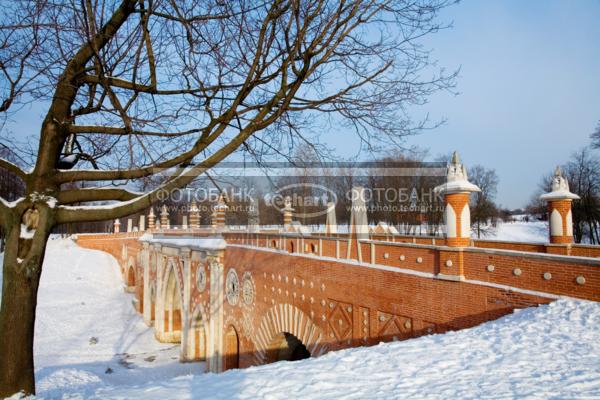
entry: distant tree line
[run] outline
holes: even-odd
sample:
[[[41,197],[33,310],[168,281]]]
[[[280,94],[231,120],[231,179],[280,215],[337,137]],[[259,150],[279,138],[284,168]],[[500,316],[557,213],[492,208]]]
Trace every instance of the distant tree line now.
[[[600,159],[596,153],[587,146],[572,154],[570,160],[561,167],[563,175],[568,180],[571,192],[577,194],[581,199],[572,201],[573,232],[575,243],[581,243],[600,244]],[[549,173],[543,177],[538,190],[527,209],[531,214],[537,214],[547,218],[547,206],[537,198],[541,193],[550,191],[553,174]],[[600,148],[600,124],[593,138],[593,148]]]

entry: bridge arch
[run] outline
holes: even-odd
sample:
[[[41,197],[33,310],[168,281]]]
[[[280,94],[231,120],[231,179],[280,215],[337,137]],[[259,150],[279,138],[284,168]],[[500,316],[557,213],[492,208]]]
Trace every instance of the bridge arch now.
[[[135,271],[135,267],[131,265],[128,266],[127,275],[127,279],[126,279],[128,288],[129,287],[131,287],[135,286],[136,282]]]
[[[309,358],[311,354],[303,343],[294,335],[287,332],[281,332],[275,336],[269,345],[269,348],[266,353],[266,362],[269,363],[280,361],[296,361]]]
[[[326,352],[326,344],[321,341],[326,337],[322,331],[312,320],[309,316],[300,309],[290,304],[285,303],[272,306],[262,317],[256,337],[256,344],[257,348],[255,364],[263,364],[286,359],[291,361],[306,358],[310,356],[318,356]]]
[[[123,270],[123,274],[125,278],[126,286],[125,290],[131,293],[135,292],[136,280],[136,263],[134,257],[130,256],[127,261],[125,265],[125,269]]]
[[[224,370],[236,369],[239,368],[239,336],[236,330],[233,325],[229,325],[225,335],[225,343],[224,366]]]
[[[169,342],[181,342],[182,308],[183,301],[182,290],[182,284],[177,269],[177,264],[172,260],[170,260],[165,275],[162,297],[164,314],[163,319],[164,317],[163,329],[165,334],[169,334]]]

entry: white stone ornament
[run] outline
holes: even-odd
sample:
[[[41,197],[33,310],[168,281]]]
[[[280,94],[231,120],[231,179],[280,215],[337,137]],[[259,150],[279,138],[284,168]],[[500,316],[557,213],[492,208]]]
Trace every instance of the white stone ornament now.
[[[242,282],[242,294],[243,300],[246,305],[252,305],[254,301],[255,291],[253,280],[250,273],[246,272],[244,275]]]
[[[552,278],[552,274],[549,272],[545,272],[543,275],[544,280],[550,280]]]
[[[237,273],[232,267],[228,272],[226,282],[226,295],[228,303],[233,306],[237,304],[239,299],[239,295],[240,289],[239,281]]]
[[[562,176],[562,172],[559,166],[557,166],[554,175],[551,186],[552,190],[551,192],[541,195],[540,199],[546,201],[567,199],[576,200],[581,198],[577,195],[570,192],[568,181],[565,177]]]
[[[479,187],[469,182],[466,168],[461,162],[458,153],[454,151],[451,163],[447,167],[447,179],[445,183],[434,188],[434,192],[441,194],[467,192],[480,192],[481,190]]]
[[[196,273],[196,283],[197,289],[199,292],[203,292],[205,290],[207,281],[205,267],[202,265],[200,265],[197,270]]]

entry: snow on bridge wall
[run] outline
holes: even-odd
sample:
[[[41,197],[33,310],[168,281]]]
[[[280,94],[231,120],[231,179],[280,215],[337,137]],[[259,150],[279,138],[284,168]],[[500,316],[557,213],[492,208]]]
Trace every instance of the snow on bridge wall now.
[[[214,372],[309,355],[316,356],[332,350],[374,344],[470,327],[509,313],[515,309],[549,302],[561,295],[600,301],[600,260],[590,257],[600,253],[596,246],[520,244],[491,241],[474,241],[471,247],[446,247],[444,239],[390,235],[371,235],[369,239],[359,241],[344,235],[309,235],[273,233],[223,232],[223,239],[205,237],[209,232],[196,230],[155,231],[140,238],[141,233],[93,235],[80,235],[77,241],[80,246],[107,251],[119,261],[126,286],[131,268],[135,271],[134,303],[148,325],[155,327],[157,340],[182,343],[180,356],[183,361],[206,360],[208,370]]]

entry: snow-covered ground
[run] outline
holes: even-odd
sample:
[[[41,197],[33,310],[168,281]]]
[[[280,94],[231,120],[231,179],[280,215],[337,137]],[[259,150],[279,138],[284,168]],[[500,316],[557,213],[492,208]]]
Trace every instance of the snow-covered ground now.
[[[161,379],[167,380],[174,377],[193,373],[199,374],[204,370],[200,364],[183,364],[178,362],[179,346],[170,344],[161,344],[154,339],[152,329],[146,326],[131,304],[132,296],[124,292],[116,260],[106,253],[80,248],[68,239],[57,239],[49,241],[39,291],[34,351],[38,395],[44,398],[60,398],[64,394],[76,393],[85,398],[92,395],[100,387],[123,385]]]
[[[516,221],[514,222],[499,222],[496,228],[491,228],[490,234],[482,237],[482,239],[486,239],[521,242],[537,243],[542,242],[548,242],[548,223],[543,221],[533,221],[529,222],[521,221]],[[475,230],[473,230],[473,235],[475,234]]]
[[[327,354],[322,357],[295,362],[286,362],[216,374],[201,374],[201,364],[181,364],[177,362],[177,347],[158,343],[133,309],[130,295],[124,294],[115,259],[104,253],[80,248],[67,240],[54,240],[49,244],[41,283],[35,346],[38,398],[153,399],[288,399],[292,398],[315,399],[329,398],[360,399],[420,398],[585,398],[600,397],[600,309],[600,303],[570,300],[560,300],[547,306],[522,310],[501,319],[468,330],[363,348],[351,349]]]
[[[84,393],[89,397],[101,399],[123,398],[172,399],[207,398],[214,399],[288,399],[293,398],[314,399],[467,398],[590,398],[600,396],[600,334],[596,328],[600,322],[600,306],[596,303],[580,301],[561,300],[547,306],[519,311],[512,315],[468,330],[364,348],[351,349],[328,354],[320,358],[293,362],[285,362],[241,370],[229,371],[220,375],[208,374],[175,378],[126,386],[106,386]],[[81,389],[75,389],[73,393],[81,393]]]

